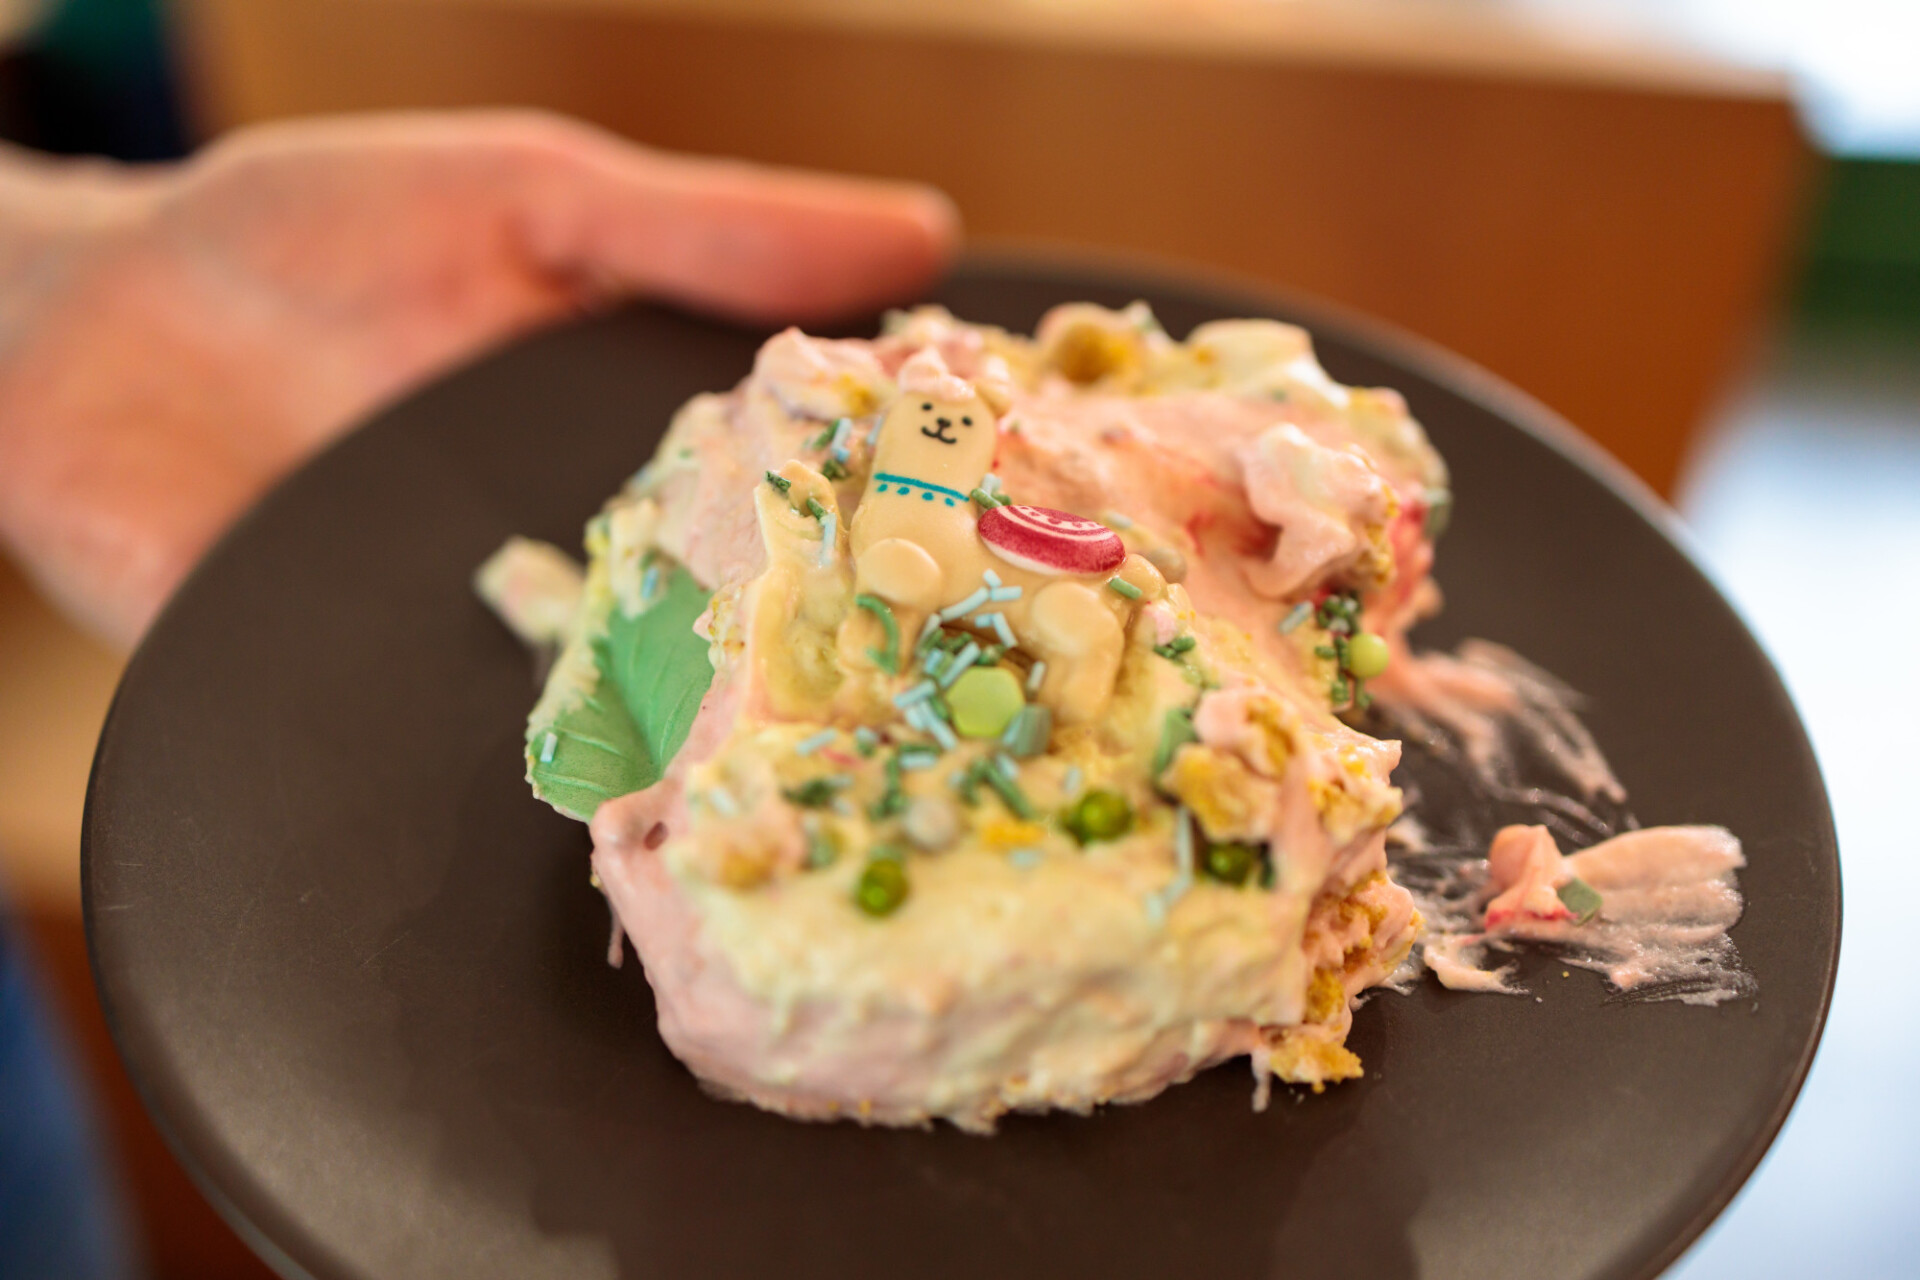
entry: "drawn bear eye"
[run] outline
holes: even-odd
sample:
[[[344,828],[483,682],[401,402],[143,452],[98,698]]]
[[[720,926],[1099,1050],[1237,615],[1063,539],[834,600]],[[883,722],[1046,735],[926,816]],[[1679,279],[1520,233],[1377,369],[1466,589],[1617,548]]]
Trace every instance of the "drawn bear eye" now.
[[[931,411],[932,407],[931,403],[923,403],[922,407],[923,411]]]
[[[968,426],[973,425],[970,417],[962,417],[962,424]]]

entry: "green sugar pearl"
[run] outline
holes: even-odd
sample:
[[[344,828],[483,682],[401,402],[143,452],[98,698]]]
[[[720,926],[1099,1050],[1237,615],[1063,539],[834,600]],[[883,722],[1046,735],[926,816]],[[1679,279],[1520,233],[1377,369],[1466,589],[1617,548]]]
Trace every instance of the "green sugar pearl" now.
[[[854,902],[860,910],[874,917],[885,917],[899,908],[909,895],[910,888],[905,869],[901,861],[895,858],[878,858],[868,863],[855,886]]]
[[[1346,641],[1346,669],[1355,677],[1362,680],[1372,679],[1382,674],[1388,667],[1390,660],[1390,649],[1383,638],[1373,632],[1360,632]]]
[[[1260,853],[1253,845],[1235,842],[1213,844],[1208,848],[1202,861],[1202,871],[1210,878],[1229,885],[1238,886],[1245,885],[1260,861]]]
[[[1083,794],[1063,815],[1063,825],[1080,845],[1119,838],[1131,828],[1134,812],[1126,797],[1114,791],[1103,789],[1092,789]]]
[[[953,729],[963,736],[976,739],[994,738],[1001,734],[1026,705],[1025,695],[1019,679],[1005,667],[976,667],[969,668],[946,692],[946,701],[951,711]]]

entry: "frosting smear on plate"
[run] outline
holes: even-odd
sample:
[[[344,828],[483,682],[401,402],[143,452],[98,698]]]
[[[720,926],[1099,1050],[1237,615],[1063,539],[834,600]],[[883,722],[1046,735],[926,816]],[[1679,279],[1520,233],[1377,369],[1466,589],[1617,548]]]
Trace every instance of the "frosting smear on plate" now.
[[[1415,901],[1389,874],[1386,839],[1404,804],[1392,777],[1401,745],[1353,727],[1378,691],[1435,689],[1402,637],[1439,599],[1428,573],[1450,503],[1446,469],[1397,394],[1333,384],[1299,328],[1264,320],[1214,322],[1175,342],[1139,307],[1056,307],[1030,340],[928,308],[897,316],[873,341],[774,336],[741,386],[685,405],[652,460],[589,526],[587,572],[571,577],[537,544],[511,543],[481,571],[480,590],[529,641],[559,650],[527,734],[528,777],[539,796],[592,825],[594,876],[645,965],[668,1046],[711,1088],[793,1116],[989,1129],[1002,1113],[1141,1100],[1226,1058],[1251,1057],[1264,1101],[1269,1077],[1317,1089],[1361,1072],[1345,1041],[1357,997],[1401,969],[1423,931]],[[1495,907],[1458,928],[1553,938],[1562,915],[1604,916],[1607,888],[1570,875],[1547,840],[1479,864]],[[1737,841],[1708,858],[1728,885],[1709,905],[1720,934],[1738,913]],[[1443,976],[1471,971],[1471,935],[1430,949]]]

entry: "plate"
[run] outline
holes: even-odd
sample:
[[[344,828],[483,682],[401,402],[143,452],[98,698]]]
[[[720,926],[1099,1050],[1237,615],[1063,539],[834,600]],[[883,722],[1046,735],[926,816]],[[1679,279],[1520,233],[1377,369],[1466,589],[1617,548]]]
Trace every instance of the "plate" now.
[[[1454,994],[1431,983],[1368,1001],[1351,1034],[1367,1076],[1319,1095],[1287,1090],[1257,1115],[1245,1064],[1217,1069],[1144,1105],[1007,1121],[996,1137],[799,1124],[707,1097],[660,1043],[644,974],[606,966],[607,910],[588,880],[586,831],[531,799],[522,780],[521,728],[535,691],[525,654],[469,592],[472,569],[510,533],[576,546],[584,520],[648,455],[676,405],[744,376],[761,336],[658,310],[628,309],[531,337],[401,402],[286,482],[225,538],[176,597],[131,662],[103,732],[89,792],[82,877],[97,979],[121,1052],[177,1152],[250,1241],[287,1276],[376,1278],[1121,1276],[1632,1277],[1658,1273],[1727,1203],[1777,1132],[1810,1064],[1833,980],[1839,932],[1839,864],[1826,800],[1806,737],[1770,664],[1643,491],[1536,405],[1454,358],[1351,317],[1218,285],[1031,261],[972,260],[933,296],[964,317],[1026,330],[1057,300],[1148,301],[1176,335],[1211,317],[1266,314],[1306,322],[1336,379],[1400,388],[1455,470],[1457,509],[1437,570],[1450,602],[1424,643],[1481,635],[1513,646],[1588,695],[1586,716],[1647,823],[1722,822],[1747,841],[1746,915],[1732,932],[1759,997],[1715,1008],[1627,1001],[1538,951],[1521,963],[1528,998]]]

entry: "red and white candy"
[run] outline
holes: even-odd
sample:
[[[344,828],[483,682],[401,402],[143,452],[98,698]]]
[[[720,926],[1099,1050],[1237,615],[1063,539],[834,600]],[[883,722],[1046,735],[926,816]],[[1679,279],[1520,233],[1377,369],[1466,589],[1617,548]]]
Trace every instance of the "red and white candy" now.
[[[1121,537],[1101,523],[1065,512],[1042,507],[1014,505],[992,508],[981,515],[977,528],[984,543],[996,556],[1017,567],[1043,574],[1107,574],[1119,568],[1127,556]]]

